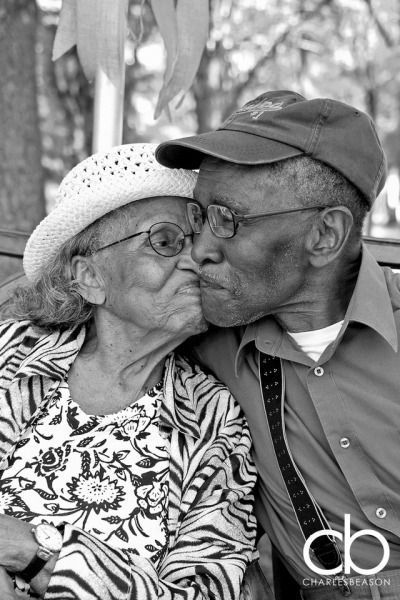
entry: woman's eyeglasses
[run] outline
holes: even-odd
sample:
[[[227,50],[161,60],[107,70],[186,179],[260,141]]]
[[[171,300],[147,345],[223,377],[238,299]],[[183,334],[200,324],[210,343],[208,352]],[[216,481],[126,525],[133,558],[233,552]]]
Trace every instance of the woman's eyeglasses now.
[[[232,238],[236,234],[239,223],[255,219],[278,215],[310,210],[322,210],[328,206],[322,206],[304,207],[271,212],[238,215],[234,210],[222,205],[214,204],[209,205],[205,211],[199,204],[190,201],[187,205],[187,212],[189,221],[194,233],[200,234],[206,217],[211,230],[216,237],[223,238]]]
[[[138,232],[111,243],[98,248],[95,252],[99,252],[100,251],[141,235],[147,234],[150,245],[157,254],[166,257],[170,257],[178,255],[182,250],[184,246],[185,237],[192,237],[193,233],[185,234],[181,227],[177,224],[165,222],[160,222],[152,225],[149,230]]]

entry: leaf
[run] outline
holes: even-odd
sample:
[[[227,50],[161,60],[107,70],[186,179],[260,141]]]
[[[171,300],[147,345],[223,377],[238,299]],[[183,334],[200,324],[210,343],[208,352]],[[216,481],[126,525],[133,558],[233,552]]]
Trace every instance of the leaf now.
[[[132,483],[134,487],[136,487],[141,484],[141,478],[136,475],[132,473],[130,473],[130,478]]]
[[[81,426],[71,433],[71,436],[76,436],[85,434],[91,431],[95,428],[97,424],[97,420],[95,417],[91,417],[88,422]]]
[[[175,0],[151,0],[151,5],[155,19],[164,42],[167,58],[166,67],[164,77],[164,85],[168,82],[171,77],[177,54],[177,42],[178,38],[177,23],[175,7]]]
[[[136,439],[139,440],[146,439],[150,434],[150,432],[143,431],[138,434],[137,433]]]
[[[150,468],[154,466],[157,462],[157,460],[151,457],[147,457],[143,459],[136,463],[136,465],[142,468]]]
[[[94,79],[96,71],[99,66],[104,70],[111,81],[119,74],[123,66],[124,52],[124,47],[127,31],[127,20],[128,0],[81,0],[77,0],[76,11],[76,41],[79,58],[86,76],[90,81]]]
[[[92,436],[85,438],[79,442],[78,447],[85,447],[95,438]]]
[[[76,29],[77,25],[76,20],[76,4],[77,0],[65,0],[62,4],[57,31],[54,42],[52,59],[55,61],[76,44]]]
[[[92,447],[94,448],[98,448],[105,444],[106,443],[104,439],[103,441],[99,442]],[[100,428],[97,430],[100,431]],[[104,430],[103,428],[102,430]]]
[[[41,489],[35,489],[35,492],[42,498],[46,500],[53,500],[57,499],[57,495],[55,494],[51,494]]]
[[[29,509],[27,505],[22,499],[18,497],[14,497],[13,502],[13,506],[15,506],[23,509],[29,512]]]
[[[178,44],[176,57],[170,78],[164,82],[163,86],[160,92],[155,111],[154,118],[158,118],[161,113],[167,106],[172,99],[182,92],[182,96],[181,100],[192,84],[194,78],[200,63],[201,57],[208,37],[209,21],[209,0],[179,0],[176,10],[176,14],[178,37]]]
[[[114,456],[118,458],[121,461],[129,455],[129,451],[127,450],[123,451],[120,451],[114,454]]]
[[[16,445],[17,448],[20,448],[27,444],[29,440],[28,438],[24,439],[23,439],[19,441],[18,442]]]
[[[61,409],[58,415],[57,415],[50,421],[50,425],[57,425],[61,423],[62,419],[62,409]]]
[[[117,430],[113,432],[114,437],[118,440],[130,441],[128,440],[130,440],[129,436],[124,435],[120,430]]]
[[[115,535],[120,539],[125,542],[129,541],[128,540],[128,537],[124,530],[121,527],[115,531]]]
[[[153,552],[157,550],[157,548],[150,544],[149,545],[145,545],[145,549],[149,551],[149,552]]]
[[[111,524],[116,524],[121,522],[121,518],[117,516],[112,516],[108,517],[104,517],[101,519]]]
[[[90,473],[90,454],[86,451],[84,451],[81,456],[82,468],[82,473],[87,477]]]
[[[20,476],[19,481],[20,485],[22,489],[33,489],[35,486],[36,485],[34,481],[21,477]]]
[[[54,515],[55,514],[59,511],[59,504],[55,503],[47,503],[44,505],[46,509],[51,511]]]
[[[17,518],[22,519],[26,521],[31,521],[34,516],[38,516],[36,515],[31,515],[28,513],[24,511],[12,511],[14,512],[10,513],[14,518]]]
[[[79,426],[79,421],[76,417],[78,411],[77,407],[68,407],[67,414],[67,422],[71,429],[76,430]]]
[[[122,468],[118,468],[115,472],[119,479],[126,481],[127,477],[126,470]]]

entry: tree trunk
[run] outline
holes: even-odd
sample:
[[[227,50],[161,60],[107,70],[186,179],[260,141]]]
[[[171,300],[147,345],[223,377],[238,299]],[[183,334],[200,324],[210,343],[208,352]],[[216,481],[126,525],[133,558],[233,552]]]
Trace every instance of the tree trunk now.
[[[35,0],[0,0],[0,71],[2,75],[2,87],[0,98],[0,228],[30,232],[44,215],[45,210],[41,161],[41,147],[38,116],[35,71],[35,53],[37,9]],[[6,260],[0,256],[0,282],[7,276],[16,270],[15,258]]]

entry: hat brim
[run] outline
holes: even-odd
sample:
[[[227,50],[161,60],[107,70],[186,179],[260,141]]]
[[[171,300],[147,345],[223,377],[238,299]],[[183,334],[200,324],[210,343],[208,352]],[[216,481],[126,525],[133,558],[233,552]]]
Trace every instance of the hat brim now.
[[[161,143],[156,150],[156,158],[162,165],[171,168],[198,169],[202,161],[207,155],[233,163],[245,165],[259,165],[275,162],[304,154],[304,150],[274,140],[240,131],[228,130],[220,130]]]
[[[92,155],[74,167],[63,180],[58,191],[54,208],[38,225],[31,235],[25,248],[23,264],[27,278],[32,282],[40,277],[44,269],[57,254],[64,243],[106,214],[135,201],[158,197],[180,197],[192,199],[197,176],[194,172],[181,170],[175,171],[163,168],[154,158],[155,144],[139,143],[118,146]]]

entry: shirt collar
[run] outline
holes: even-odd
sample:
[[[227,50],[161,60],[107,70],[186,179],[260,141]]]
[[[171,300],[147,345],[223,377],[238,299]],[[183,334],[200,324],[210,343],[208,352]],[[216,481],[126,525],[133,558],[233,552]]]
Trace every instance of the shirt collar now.
[[[350,321],[361,323],[373,329],[379,334],[397,351],[398,347],[398,336],[394,317],[392,304],[383,270],[378,264],[363,243],[361,264],[355,288],[346,313],[341,331],[343,333]],[[271,355],[276,355],[283,341],[285,333],[272,316],[268,316],[254,323],[249,325],[245,330],[236,355],[235,364],[235,370],[237,375],[244,350],[249,343],[254,343],[258,349]]]
[[[44,335],[33,335],[30,342],[32,349],[25,357],[19,366],[14,378],[19,379],[30,376],[37,375],[45,376],[56,379],[63,379],[69,369],[80,349],[85,338],[85,327],[80,326],[61,332],[54,332]]]
[[[368,326],[373,329],[385,339],[392,347],[396,352],[398,348],[398,337],[391,299],[388,291],[388,287],[383,269],[379,266],[366,246],[363,243],[361,265],[355,289],[345,316],[345,323],[352,322],[358,322]]]
[[[82,345],[86,334],[85,327],[77,327],[63,332],[55,332],[45,335],[32,335],[30,342],[32,349],[21,363],[13,379],[19,379],[36,375],[44,376],[61,381],[68,372]],[[164,374],[164,400],[160,413],[162,423],[166,426],[180,431],[195,438],[200,438],[199,417],[197,413],[197,405],[195,387],[193,383],[194,368],[183,359],[179,357],[179,364],[176,365],[174,355],[170,354],[167,358]]]

